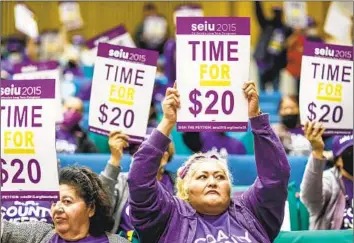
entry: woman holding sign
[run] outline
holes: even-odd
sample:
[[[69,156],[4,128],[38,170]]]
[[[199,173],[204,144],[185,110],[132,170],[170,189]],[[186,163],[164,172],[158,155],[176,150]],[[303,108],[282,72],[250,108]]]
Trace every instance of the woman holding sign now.
[[[285,152],[277,137],[270,127],[268,115],[260,114],[258,93],[254,82],[246,82],[243,88],[245,96],[248,100],[248,113],[255,138],[255,157],[259,176],[249,190],[243,194],[241,198],[231,198],[231,178],[229,170],[225,161],[215,155],[199,154],[192,155],[178,171],[177,184],[177,197],[172,196],[156,179],[161,158],[166,150],[170,141],[169,136],[177,120],[177,110],[180,106],[179,94],[176,88],[168,88],[163,104],[163,119],[148,139],[141,146],[135,154],[128,178],[128,182],[130,197],[129,201],[131,208],[130,214],[132,223],[139,235],[141,242],[163,243],[172,242],[176,243],[227,242],[272,242],[278,234],[283,220],[285,203],[287,196],[287,187],[290,174],[290,169]]]
[[[108,195],[104,190],[98,176],[89,169],[76,167],[67,167],[60,170],[59,179],[60,200],[52,205],[51,214],[54,224],[54,228],[49,224],[42,222],[31,222],[15,223],[2,220],[1,225],[1,242],[4,243],[64,243],[68,242],[85,243],[128,243],[128,241],[119,236],[106,233],[112,229],[114,221],[111,215],[111,205]]]
[[[306,137],[310,142],[312,146],[312,153],[308,160],[301,185],[301,191],[300,196],[310,213],[310,230],[326,230],[353,229],[353,146],[354,144],[353,135],[339,136],[334,136],[332,148],[335,166],[331,169],[325,170],[327,162],[324,149],[325,145],[322,136],[325,130],[323,125],[318,122],[315,121],[311,122],[307,122],[304,127],[304,132]]]

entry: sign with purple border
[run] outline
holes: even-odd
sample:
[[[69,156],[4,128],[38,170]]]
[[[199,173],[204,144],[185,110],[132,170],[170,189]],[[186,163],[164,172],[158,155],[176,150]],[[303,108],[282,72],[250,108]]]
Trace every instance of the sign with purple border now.
[[[56,107],[55,105],[56,112],[56,116],[55,121],[58,123],[62,121],[63,117],[62,109],[62,105],[60,83],[61,72],[59,64],[57,61],[43,61],[39,62],[34,62],[27,64],[18,64],[14,65],[14,72],[13,79],[18,80],[18,79],[22,80],[35,79],[56,79],[55,85],[55,89],[56,93],[55,92]]]
[[[1,85],[1,161],[0,165],[1,169],[1,211],[2,215],[6,220],[13,221],[38,221],[51,222],[50,211],[51,202],[59,200],[59,189],[57,163],[55,144],[55,108],[55,80],[38,79],[36,80],[2,80]]]
[[[249,75],[250,57],[250,18],[246,17],[177,17],[177,49],[176,53],[177,57],[177,86],[180,93],[181,107],[178,112],[177,131],[190,132],[203,131],[234,132],[246,131],[248,126],[248,110],[247,101],[244,96],[242,86],[248,79]]]
[[[107,136],[109,135],[110,131],[120,130],[130,136],[130,143],[142,143],[146,132],[148,121],[150,106],[155,79],[156,67],[158,56],[157,52],[142,49],[125,47],[103,43],[99,43],[93,78],[90,103],[89,118],[89,131]]]
[[[305,43],[302,61],[300,89],[300,110],[301,124],[304,125],[306,121],[311,121],[315,120],[321,122],[326,129],[325,134],[337,134],[341,135],[353,133],[353,46],[344,46],[313,42],[307,42]]]
[[[99,43],[108,43],[114,45],[124,46],[129,47],[136,47],[136,46],[132,38],[129,33],[126,29],[124,25],[120,25],[115,27],[106,31],[106,32],[100,34],[86,41],[86,46],[90,49],[91,55],[96,56],[97,52],[97,48]]]

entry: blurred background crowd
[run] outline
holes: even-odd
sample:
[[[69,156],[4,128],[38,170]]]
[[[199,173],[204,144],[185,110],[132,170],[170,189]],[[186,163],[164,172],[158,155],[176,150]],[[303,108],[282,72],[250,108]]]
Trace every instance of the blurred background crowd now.
[[[181,4],[181,2],[78,2],[79,12],[79,23],[75,26],[66,25],[61,21],[63,13],[58,2],[27,2],[28,6],[33,12],[38,25],[39,37],[33,38],[21,34],[15,27],[15,2],[2,2],[1,55],[1,78],[11,79],[14,64],[36,61],[56,60],[61,64],[61,88],[65,126],[70,126],[71,134],[58,133],[57,151],[67,153],[109,152],[107,138],[88,132],[88,114],[94,59],[90,56],[86,41],[116,26],[123,24],[132,37],[136,46],[140,48],[156,50],[160,53],[150,115],[149,126],[155,126],[161,114],[160,102],[166,89],[175,79],[175,17],[178,10],[185,8],[197,9],[200,16],[247,16],[251,18],[251,57],[250,78],[258,83],[261,93],[261,107],[263,111],[270,114],[270,118],[290,155],[301,155],[308,154],[309,150],[295,129],[299,127],[298,97],[302,56],[304,41],[308,40],[347,45],[352,43],[352,12],[348,11],[348,3],[316,2],[307,2],[306,27],[296,28],[286,25],[283,2],[202,2]],[[211,149],[224,150],[229,154],[253,154],[253,138],[251,133],[187,133],[181,134],[174,132],[173,137],[177,154],[190,154],[197,151],[207,151]],[[151,28],[152,23],[158,23],[158,28]],[[333,18],[331,12],[336,12],[338,18]],[[67,112],[75,108],[78,114]],[[297,139],[290,139],[293,134],[297,134]],[[338,32],[349,33],[348,36],[338,34]],[[150,21],[157,16],[160,21]]]
[[[136,47],[158,51],[160,55],[158,60],[153,97],[151,102],[148,132],[157,125],[162,113],[161,104],[166,88],[171,86],[176,79],[175,66],[175,53],[176,49],[175,34],[175,22],[176,10],[193,9],[201,16],[242,16],[251,18],[251,62],[249,77],[257,82],[260,92],[260,105],[263,112],[269,114],[272,125],[289,156],[309,156],[312,150],[311,144],[302,132],[299,115],[299,88],[302,56],[305,40],[343,45],[353,45],[353,2],[307,2],[306,23],[305,27],[291,27],[286,23],[283,2],[245,2],[241,1],[229,2],[224,1],[210,2],[111,2],[78,2],[80,16],[76,27],[65,25],[60,19],[60,4],[56,2],[26,2],[27,6],[34,12],[39,34],[37,38],[31,38],[20,33],[15,29],[14,2],[1,2],[1,79],[12,79],[14,64],[53,60],[60,62],[61,76],[60,80],[64,119],[56,128],[56,147],[58,154],[95,153],[110,154],[108,138],[88,131],[88,117],[94,61],[86,44],[88,40],[116,26],[123,24],[133,39]],[[225,132],[201,133],[178,133],[175,129],[171,134],[174,146],[172,155],[185,156],[197,152],[217,151],[225,157],[232,155],[254,155],[253,138],[251,131],[240,133]],[[331,167],[336,158],[332,151],[333,137],[324,136],[325,156],[328,161],[327,167]],[[136,151],[137,146],[130,146],[125,152],[131,154]],[[153,18],[158,18],[158,28],[152,28]]]

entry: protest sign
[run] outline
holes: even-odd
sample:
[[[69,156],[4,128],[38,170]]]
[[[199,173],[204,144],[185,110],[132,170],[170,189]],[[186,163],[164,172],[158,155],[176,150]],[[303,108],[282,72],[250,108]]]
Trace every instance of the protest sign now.
[[[353,27],[352,15],[348,15],[347,11],[345,11],[346,7],[343,7],[343,3],[337,2],[331,2],[330,6],[327,12],[326,18],[323,29],[325,33],[329,34],[334,39],[331,41],[339,44],[350,45],[352,44],[352,25]],[[352,11],[352,4],[349,11]],[[351,6],[346,6],[349,7]]]
[[[284,1],[283,4],[285,12],[286,20],[286,24],[291,27],[296,28],[306,28],[307,26],[307,7],[306,2],[292,2]]]
[[[55,108],[55,80],[40,80],[2,80],[1,85],[1,203],[1,212],[4,218],[11,221],[38,221],[51,222],[50,213],[51,202],[59,200],[59,189],[57,163],[55,145]]]
[[[36,21],[34,13],[30,10],[26,4],[22,3],[17,3],[15,6],[14,10],[15,24],[16,29],[23,33],[32,38],[37,38],[39,33],[38,32],[38,28],[37,21]]]
[[[107,136],[110,131],[120,130],[129,135],[132,143],[138,143],[143,141],[146,132],[152,95],[155,77],[158,54],[157,52],[134,48],[112,45],[105,43],[100,43],[98,47],[98,55],[96,59],[91,94],[89,117],[89,130],[93,132]]]
[[[67,30],[71,31],[72,30],[80,29],[83,25],[83,20],[81,16],[80,7],[78,2],[72,1],[62,1],[64,2],[59,2],[59,15],[61,23],[65,26]]]
[[[91,50],[91,55],[96,56],[97,52],[97,47],[99,43],[108,43],[114,45],[124,46],[129,47],[136,47],[136,46],[132,38],[124,26],[125,25],[120,25],[118,26],[113,28],[88,40],[85,45]]]
[[[246,131],[248,124],[248,106],[242,88],[243,84],[248,80],[250,60],[250,19],[242,17],[177,17],[177,86],[180,93],[181,107],[178,112],[177,130],[186,132],[197,131]]]
[[[311,42],[306,42],[302,59],[302,63],[300,89],[300,108],[301,124],[304,125],[306,121],[311,121],[315,120],[321,122],[326,129],[325,134],[351,134],[353,130],[353,54],[353,46],[347,46],[332,45],[323,43]]]
[[[61,122],[63,118],[61,94],[60,83],[61,72],[58,61],[45,61],[43,62],[33,62],[29,64],[16,64],[14,67],[14,72],[13,79],[17,80],[18,79],[26,80],[31,79],[56,79],[55,86],[55,98],[56,102],[55,109],[56,113],[55,122]]]

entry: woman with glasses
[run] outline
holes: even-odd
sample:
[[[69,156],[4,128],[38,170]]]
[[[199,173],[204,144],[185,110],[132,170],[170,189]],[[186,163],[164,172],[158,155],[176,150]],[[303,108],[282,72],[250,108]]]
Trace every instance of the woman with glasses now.
[[[233,242],[260,242],[265,243],[272,242],[278,234],[283,220],[285,203],[287,196],[287,188],[290,172],[288,161],[283,147],[270,127],[268,115],[260,113],[258,93],[254,82],[246,82],[243,88],[244,94],[248,101],[248,112],[255,142],[255,157],[257,166],[258,176],[254,184],[239,198],[230,198],[232,181],[226,161],[213,154],[193,154],[178,171],[177,184],[177,197],[170,195],[156,178],[159,166],[159,162],[170,142],[169,136],[177,120],[177,110],[180,106],[180,99],[176,86],[167,89],[165,98],[163,102],[163,118],[158,126],[141,146],[134,156],[128,179],[130,197],[129,201],[131,208],[130,215],[132,223],[139,235],[141,243],[165,243],[169,242],[178,243]]]
[[[66,167],[61,170],[59,174],[59,190],[60,196],[59,201],[52,204],[51,215],[54,225],[49,224],[42,222],[29,222],[15,223],[2,220],[1,225],[1,236],[0,238],[2,243],[69,243],[129,243],[124,238],[108,233],[114,225],[114,221],[111,215],[111,202],[100,181],[98,175],[86,168],[76,167]]]

